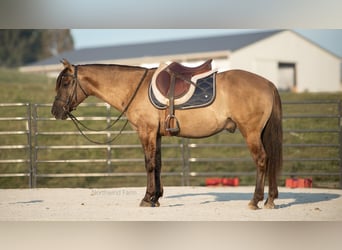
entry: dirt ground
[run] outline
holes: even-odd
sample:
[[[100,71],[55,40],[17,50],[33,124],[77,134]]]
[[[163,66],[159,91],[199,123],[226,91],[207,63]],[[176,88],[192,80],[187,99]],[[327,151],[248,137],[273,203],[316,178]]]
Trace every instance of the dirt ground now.
[[[260,209],[255,211],[248,209],[247,205],[253,194],[254,187],[164,187],[164,197],[160,199],[161,204],[160,208],[145,208],[138,206],[145,192],[145,187],[133,188],[91,189],[0,189],[0,221],[7,221],[342,221],[342,190],[332,189],[291,189],[283,187],[279,189],[280,195],[276,202],[276,209],[271,210],[262,208],[263,203],[259,203]]]

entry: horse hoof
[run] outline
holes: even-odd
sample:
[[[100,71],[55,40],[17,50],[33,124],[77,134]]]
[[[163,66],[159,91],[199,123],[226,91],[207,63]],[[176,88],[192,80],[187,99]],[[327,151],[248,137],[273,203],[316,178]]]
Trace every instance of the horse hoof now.
[[[159,207],[160,205],[159,201],[155,202],[150,201],[150,202],[143,200],[142,200],[140,204],[140,207]]]
[[[248,205],[249,209],[254,210],[256,210],[261,209],[256,205],[258,204],[255,204],[252,200]]]
[[[274,209],[275,207],[275,206],[274,202],[265,202],[264,207],[264,208],[269,209]]]

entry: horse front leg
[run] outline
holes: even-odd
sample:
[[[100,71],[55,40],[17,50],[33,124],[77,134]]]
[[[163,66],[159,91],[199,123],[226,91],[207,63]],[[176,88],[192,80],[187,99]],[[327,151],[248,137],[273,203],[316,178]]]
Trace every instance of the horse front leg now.
[[[158,199],[163,196],[163,188],[161,180],[161,169],[162,165],[161,148],[161,135],[157,133],[156,155],[156,159],[155,172],[155,181],[156,189],[155,196],[158,203]]]
[[[149,134],[144,134],[140,135],[145,157],[145,167],[147,175],[147,180],[146,191],[145,195],[140,204],[140,206],[147,207],[160,207],[159,199],[163,194],[163,189],[161,183],[160,177],[161,169],[161,136],[157,133],[151,133]]]

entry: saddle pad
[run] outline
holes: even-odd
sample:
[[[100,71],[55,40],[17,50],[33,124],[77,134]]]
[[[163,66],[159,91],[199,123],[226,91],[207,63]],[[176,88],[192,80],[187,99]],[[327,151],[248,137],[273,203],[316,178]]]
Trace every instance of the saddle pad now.
[[[192,95],[187,101],[183,103],[175,104],[174,109],[185,109],[198,108],[210,105],[214,101],[216,94],[215,84],[216,78],[216,71],[205,77],[196,80],[196,86]],[[152,86],[150,86],[149,91],[149,98],[151,102],[156,108],[161,109],[167,109],[168,105],[157,100],[157,99],[152,89]]]

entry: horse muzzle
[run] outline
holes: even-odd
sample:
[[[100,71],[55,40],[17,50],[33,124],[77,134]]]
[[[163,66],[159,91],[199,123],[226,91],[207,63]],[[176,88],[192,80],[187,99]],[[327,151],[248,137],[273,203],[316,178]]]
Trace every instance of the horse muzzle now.
[[[58,121],[58,119],[61,120],[66,120],[68,118],[68,114],[69,112],[65,107],[56,105],[56,101],[52,106],[51,113]]]

